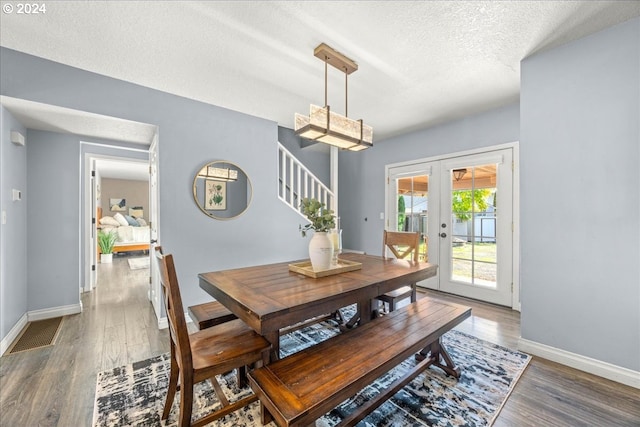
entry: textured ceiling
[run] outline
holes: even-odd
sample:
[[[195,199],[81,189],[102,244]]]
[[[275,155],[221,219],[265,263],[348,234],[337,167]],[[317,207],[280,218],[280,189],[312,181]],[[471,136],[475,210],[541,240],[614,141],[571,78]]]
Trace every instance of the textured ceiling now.
[[[294,112],[307,113],[310,103],[324,104],[324,65],[312,52],[322,41],[358,62],[360,69],[349,77],[349,117],[361,118],[374,128],[374,141],[468,115],[518,100],[519,94],[520,61],[532,53],[567,42],[640,15],[640,1],[366,1],[348,2],[326,1],[283,1],[279,2],[235,1],[182,2],[172,1],[54,1],[46,2],[46,13],[36,15],[0,14],[0,44],[6,47],[120,79],[276,121],[292,129]],[[329,103],[334,111],[344,113],[344,75],[331,68],[329,79]]]

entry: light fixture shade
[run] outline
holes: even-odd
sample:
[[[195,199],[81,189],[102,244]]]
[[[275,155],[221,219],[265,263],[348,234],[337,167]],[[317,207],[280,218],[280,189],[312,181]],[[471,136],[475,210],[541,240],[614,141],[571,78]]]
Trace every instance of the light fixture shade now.
[[[310,114],[308,117],[297,113],[295,115],[295,130],[297,134],[304,138],[326,143],[344,149],[354,151],[360,151],[372,146],[373,132],[372,127],[363,124],[362,120],[354,120],[330,111],[330,106],[322,107],[314,105],[310,105]]]

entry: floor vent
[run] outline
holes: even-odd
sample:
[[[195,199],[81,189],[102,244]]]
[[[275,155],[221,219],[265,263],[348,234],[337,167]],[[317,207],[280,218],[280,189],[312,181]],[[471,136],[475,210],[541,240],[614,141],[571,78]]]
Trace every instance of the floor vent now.
[[[62,320],[62,317],[58,317],[49,319],[31,322],[27,326],[19,338],[15,342],[9,352],[11,354],[43,347],[49,346],[54,344],[59,331]]]

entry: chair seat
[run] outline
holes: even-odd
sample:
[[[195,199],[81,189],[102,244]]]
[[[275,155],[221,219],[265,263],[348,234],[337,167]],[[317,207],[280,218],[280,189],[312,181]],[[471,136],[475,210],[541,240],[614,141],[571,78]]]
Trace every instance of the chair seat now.
[[[403,299],[411,296],[413,291],[411,286],[404,286],[400,288],[389,292],[388,292],[375,298],[383,301],[388,303],[395,299]]]
[[[237,319],[237,316],[230,311],[220,303],[217,301],[213,301],[209,302],[188,307],[189,315],[192,320],[198,325],[198,329],[202,330],[220,324]]]
[[[196,373],[197,378],[207,378],[213,375],[227,372],[240,365],[248,365],[261,358],[261,354],[266,350],[270,349],[271,345],[264,337],[258,334],[246,325],[242,320],[237,319],[199,331],[189,335],[191,347],[194,372],[207,372],[202,376]],[[215,341],[215,346],[210,344]]]

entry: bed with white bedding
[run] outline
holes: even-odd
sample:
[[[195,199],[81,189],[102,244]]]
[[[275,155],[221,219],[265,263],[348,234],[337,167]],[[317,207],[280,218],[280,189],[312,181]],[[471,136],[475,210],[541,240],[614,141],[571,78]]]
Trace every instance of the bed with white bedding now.
[[[146,223],[143,218],[137,218],[117,213],[113,216],[102,216],[102,209],[98,207],[97,219],[98,228],[105,232],[112,231],[117,232],[118,237],[112,253],[139,251],[148,251],[150,243],[150,228]],[[98,247],[98,254],[100,252]]]

